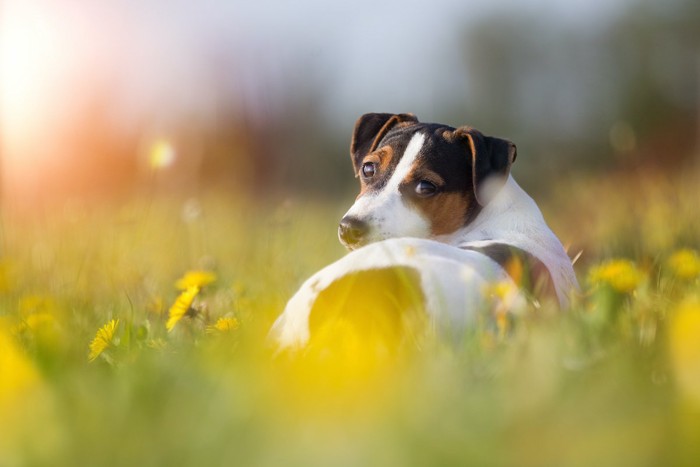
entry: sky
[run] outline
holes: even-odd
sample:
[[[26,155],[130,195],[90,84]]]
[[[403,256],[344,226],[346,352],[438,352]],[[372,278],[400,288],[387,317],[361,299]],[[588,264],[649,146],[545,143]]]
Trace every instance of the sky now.
[[[46,107],[67,107],[93,81],[107,81],[118,96],[126,119],[146,109],[162,108],[167,115],[186,109],[205,111],[220,95],[212,94],[212,69],[227,70],[232,93],[267,94],[269,100],[275,101],[275,92],[287,92],[281,81],[294,64],[306,69],[325,89],[327,112],[337,109],[359,113],[370,103],[395,108],[408,103],[428,111],[438,88],[461,86],[465,72],[457,51],[466,28],[479,19],[495,12],[544,15],[573,27],[594,27],[624,6],[626,1],[582,0],[478,1],[440,0],[428,2],[356,0],[352,2],[331,2],[319,0],[273,1],[178,0],[87,2],[72,0],[4,0],[0,49],[3,56],[2,84],[4,109],[20,119],[50,110]]]
[[[112,97],[108,111],[116,124],[128,129],[147,120],[155,133],[186,114],[208,119],[221,100],[232,101],[254,118],[274,114],[294,90],[288,83],[305,82],[322,96],[321,112],[338,127],[348,128],[358,115],[370,111],[412,112],[429,121],[448,96],[466,92],[469,77],[459,50],[469,26],[492,14],[535,15],[550,19],[558,27],[593,29],[610,20],[632,0],[576,0],[508,0],[496,2],[487,0],[377,1],[330,2],[322,0],[271,1],[181,0],[115,0],[107,2],[74,0],[3,0],[0,21],[0,128],[4,173],[31,169],[48,157],[57,157],[54,150],[36,147],[69,127],[76,110],[98,91],[105,91]]]

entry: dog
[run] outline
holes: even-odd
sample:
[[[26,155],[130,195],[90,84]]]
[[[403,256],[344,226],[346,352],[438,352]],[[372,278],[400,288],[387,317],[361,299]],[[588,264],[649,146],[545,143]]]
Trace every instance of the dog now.
[[[338,239],[351,251],[345,257],[319,271],[304,283],[272,326],[270,335],[280,348],[300,348],[306,346],[330,316],[348,318],[361,309],[392,308],[390,313],[398,316],[418,304],[438,332],[459,336],[480,311],[520,307],[527,300],[537,303],[550,297],[565,309],[578,285],[571,261],[561,243],[547,225],[536,203],[519,186],[509,172],[517,154],[516,146],[509,141],[485,135],[469,126],[454,128],[446,125],[420,122],[413,114],[368,113],[359,118],[355,125],[350,150],[355,176],[360,180],[360,192],[355,202],[339,222]],[[501,294],[495,301],[489,285],[501,283],[516,291],[507,298]],[[411,301],[401,300],[402,290],[413,293]],[[330,303],[335,308],[332,314],[324,312]],[[367,316],[378,315],[372,310]]]

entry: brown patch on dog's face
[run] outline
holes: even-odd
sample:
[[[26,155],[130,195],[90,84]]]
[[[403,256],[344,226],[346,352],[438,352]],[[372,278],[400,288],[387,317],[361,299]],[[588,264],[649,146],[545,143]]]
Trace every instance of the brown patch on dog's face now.
[[[394,152],[391,146],[384,146],[377,151],[380,161],[380,171],[385,172],[390,166],[393,160]]]
[[[431,227],[432,234],[436,236],[449,234],[455,232],[466,224],[468,219],[471,203],[469,198],[465,193],[455,192],[450,192],[446,193],[439,193],[429,198],[419,200],[415,204],[425,218],[429,220]]]
[[[470,163],[463,146],[451,138],[446,138],[445,134],[452,136],[449,132],[438,129],[434,132],[435,138],[426,143],[427,151],[423,152],[401,185],[400,190],[404,199],[428,221],[432,236],[448,235],[457,231],[472,221],[479,211],[479,206],[475,198],[472,182]],[[435,190],[426,192],[420,185],[426,183]]]

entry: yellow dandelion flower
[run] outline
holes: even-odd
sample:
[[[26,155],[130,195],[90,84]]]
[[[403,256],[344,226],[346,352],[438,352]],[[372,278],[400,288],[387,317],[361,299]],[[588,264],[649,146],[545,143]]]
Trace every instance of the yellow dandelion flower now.
[[[240,325],[238,319],[231,317],[222,317],[217,320],[215,324],[207,328],[208,332],[213,333],[219,332],[222,333],[230,332],[236,330]]]
[[[667,266],[676,277],[690,280],[700,276],[700,255],[697,251],[690,249],[682,249],[677,251],[667,259]]]
[[[191,286],[181,293],[169,310],[169,318],[166,324],[167,331],[171,331],[174,327],[188,312],[195,298],[201,289],[196,286]]]
[[[196,287],[200,289],[216,281],[217,277],[213,272],[198,270],[192,270],[194,271],[189,271],[175,283],[176,288],[180,290],[186,290],[192,287]]]
[[[633,262],[625,259],[613,259],[605,262],[598,266],[590,269],[588,278],[589,282],[595,285],[602,284],[608,285],[618,292],[623,293],[629,293],[635,290],[644,279],[644,275]]]
[[[670,355],[676,378],[680,389],[700,405],[700,297],[696,296],[684,300],[676,309],[671,321],[669,337]]]
[[[98,330],[95,337],[89,345],[90,352],[88,357],[89,361],[93,361],[109,347],[111,346],[113,341],[116,330],[119,324],[119,319],[113,319]]]

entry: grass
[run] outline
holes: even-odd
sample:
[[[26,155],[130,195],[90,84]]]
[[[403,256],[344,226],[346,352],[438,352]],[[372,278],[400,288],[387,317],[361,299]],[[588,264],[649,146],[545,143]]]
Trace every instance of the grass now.
[[[343,254],[332,227],[345,206],[300,201],[252,205],[249,200],[213,195],[183,202],[165,199],[137,200],[100,206],[75,202],[36,214],[4,210],[0,268],[0,466],[29,465],[528,465],[615,466],[693,465],[700,456],[700,274],[700,228],[697,207],[700,191],[696,172],[673,175],[645,173],[563,181],[540,203],[549,222],[573,254],[584,250],[576,266],[584,291],[570,312],[562,314],[547,309],[535,310],[496,325],[484,316],[457,346],[431,338],[370,370],[349,376],[331,362],[312,362],[275,356],[265,342],[266,331],[298,285],[313,272]],[[181,316],[168,333],[166,325],[179,296]],[[205,271],[212,274],[185,277],[188,271]],[[194,312],[181,301],[192,299]]]

